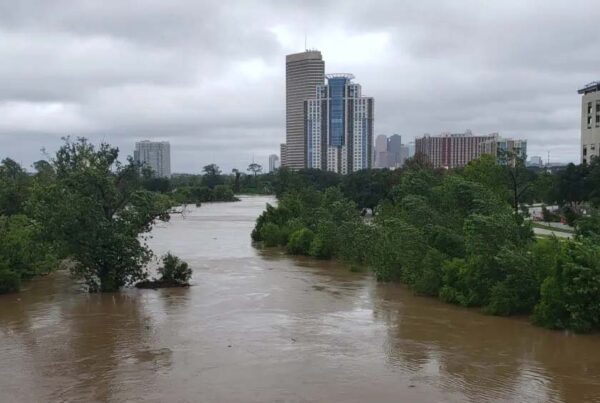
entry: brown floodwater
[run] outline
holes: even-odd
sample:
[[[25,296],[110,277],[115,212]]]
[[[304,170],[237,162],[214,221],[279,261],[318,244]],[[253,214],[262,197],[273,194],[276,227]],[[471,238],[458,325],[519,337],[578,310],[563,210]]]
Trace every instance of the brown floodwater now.
[[[551,331],[531,326],[526,319],[492,317],[415,295],[400,285],[379,284],[367,273],[350,273],[349,268],[337,263],[285,256],[281,251],[254,249],[249,236],[255,219],[270,198],[252,196],[237,203],[206,204],[155,228],[151,245],[158,254],[170,251],[187,260],[194,269],[193,286],[188,289],[140,290],[132,289],[116,294],[91,295],[80,292],[66,274],[61,272],[29,282],[21,293],[0,296],[0,402],[91,401],[208,402],[496,402],[571,402],[600,401],[600,336]]]

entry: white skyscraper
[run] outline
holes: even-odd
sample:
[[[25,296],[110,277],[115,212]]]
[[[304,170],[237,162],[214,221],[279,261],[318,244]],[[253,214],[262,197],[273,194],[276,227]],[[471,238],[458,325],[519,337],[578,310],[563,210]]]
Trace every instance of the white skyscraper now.
[[[144,166],[151,168],[157,177],[171,177],[170,154],[170,146],[169,142],[154,142],[146,140],[135,143],[134,160]]]

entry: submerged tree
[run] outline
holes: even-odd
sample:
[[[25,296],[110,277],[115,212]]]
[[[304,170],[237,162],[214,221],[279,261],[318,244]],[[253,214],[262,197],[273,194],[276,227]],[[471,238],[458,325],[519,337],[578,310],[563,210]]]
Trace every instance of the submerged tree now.
[[[45,186],[34,185],[32,197],[28,206],[29,214],[42,224],[47,232],[46,236],[54,241],[64,257],[69,257],[73,262],[71,270],[75,276],[84,279],[91,291],[116,291],[121,287],[142,279],[146,277],[145,266],[153,254],[139,235],[149,232],[155,220],[168,220],[169,200],[166,196],[142,189],[139,168],[130,159],[125,165],[118,161],[118,149],[103,143],[97,148],[82,137],[74,141],[67,138],[51,163],[56,174],[56,180]]]

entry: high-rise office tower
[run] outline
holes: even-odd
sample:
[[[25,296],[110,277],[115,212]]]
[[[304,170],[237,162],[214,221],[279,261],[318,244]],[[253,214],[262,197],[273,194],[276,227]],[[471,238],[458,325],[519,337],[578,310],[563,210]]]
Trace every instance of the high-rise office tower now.
[[[394,134],[388,138],[388,164],[387,164],[389,168],[395,168],[403,166],[402,151],[402,140],[401,136],[397,134]]]
[[[286,137],[285,158],[282,154],[282,164],[293,169],[301,169],[306,167],[306,144],[304,138],[304,101],[315,96],[316,87],[324,83],[325,64],[320,51],[308,50],[307,51],[286,56]]]
[[[270,155],[269,156],[269,172],[273,172],[280,167],[279,166],[280,159],[276,154],[272,154]]]
[[[577,92],[582,95],[581,134],[581,163],[589,163],[593,157],[600,157],[600,81],[596,81],[588,84]]]
[[[388,166],[388,139],[386,135],[381,134],[375,138],[374,157],[374,164],[373,164],[375,168],[384,168]]]
[[[153,142],[146,140],[139,142],[135,142],[134,160],[142,165],[142,166],[150,168],[157,177],[171,177],[170,154],[170,146],[169,142]]]
[[[305,134],[307,153],[307,167],[327,170],[344,174],[372,167],[373,151],[373,144],[374,102],[373,98],[361,96],[361,85],[352,82],[353,74],[327,74],[327,85],[319,85],[316,90],[316,98],[305,101]]]

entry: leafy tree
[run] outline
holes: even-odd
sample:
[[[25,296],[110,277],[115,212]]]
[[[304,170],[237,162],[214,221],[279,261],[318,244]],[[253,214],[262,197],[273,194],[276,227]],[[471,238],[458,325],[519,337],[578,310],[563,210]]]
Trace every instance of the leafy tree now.
[[[166,193],[170,193],[171,189],[170,182],[167,178],[154,178],[144,183],[144,188],[149,191],[153,192]]]
[[[74,141],[66,137],[64,144],[51,162],[56,173],[56,180],[49,186],[35,186],[28,207],[29,214],[42,225],[48,238],[54,240],[64,256],[73,259],[72,275],[84,279],[91,291],[116,291],[122,287],[146,277],[145,267],[152,254],[140,236],[150,231],[155,220],[168,220],[169,197],[141,189],[139,168],[130,160],[125,165],[118,161],[118,149],[103,143],[97,148],[82,137]]]
[[[253,162],[248,166],[247,171],[253,174],[256,179],[257,174],[261,173],[262,171],[262,166],[259,164]]]
[[[561,205],[568,205],[577,209],[588,197],[588,190],[586,186],[586,179],[589,172],[589,168],[586,164],[579,165],[569,164],[566,169],[561,172],[558,176],[557,191],[557,196],[558,200]]]
[[[388,169],[372,169],[357,171],[343,177],[341,186],[344,194],[351,199],[361,208],[365,208],[374,209],[383,199],[387,198],[391,187],[390,182],[392,175]]]
[[[282,230],[279,225],[271,222],[267,222],[260,230],[260,237],[263,241],[265,246],[269,247],[278,246],[284,246],[287,242],[287,238]]]
[[[36,275],[48,273],[56,266],[57,262],[51,243],[45,242],[42,236],[42,229],[39,224],[33,221],[24,215],[20,214],[8,217],[0,215],[0,293],[5,292],[17,291],[22,280],[31,278]]]
[[[507,248],[503,248],[496,256],[494,260],[501,279],[492,286],[490,291],[489,302],[485,307],[485,311],[492,314],[505,316],[513,314],[528,313],[532,311],[539,299],[539,293],[541,282],[539,276],[532,261],[532,256],[525,250],[512,247]]]
[[[578,238],[587,238],[597,240],[598,243],[600,243],[600,214],[597,210],[593,210],[588,216],[582,217],[575,221],[575,225],[576,227],[575,232]]]
[[[311,244],[314,238],[314,233],[310,229],[306,228],[302,228],[293,232],[290,236],[289,241],[287,245],[287,249],[289,253],[298,255],[300,254],[307,255],[310,249]]]
[[[549,276],[545,279],[541,288],[541,300],[535,308],[533,317],[535,322],[543,326],[556,329],[572,329],[579,332],[588,332],[600,329],[600,246],[593,241],[585,240],[581,242],[566,241],[561,246],[561,252]]]
[[[557,189],[558,175],[547,172],[538,173],[533,180],[531,187],[531,191],[532,201],[545,203],[550,205],[557,203],[558,198]]]
[[[217,176],[221,174],[220,168],[216,164],[212,163],[203,167],[203,171],[205,175],[210,176]]]
[[[479,158],[468,163],[462,172],[462,175],[469,180],[481,184],[490,190],[502,200],[510,200],[510,191],[507,185],[506,176],[506,167],[498,164],[494,155],[488,154],[484,154]]]
[[[202,179],[203,184],[211,189],[218,185],[223,183],[223,178],[221,178],[221,173],[220,169],[215,163],[204,166],[203,169],[204,175]]]
[[[36,172],[35,176],[37,181],[41,181],[47,183],[52,181],[55,179],[56,173],[52,165],[48,161],[44,160],[41,160],[34,162],[33,166]]]
[[[22,212],[24,203],[28,196],[30,188],[30,179],[27,173],[18,163],[11,159],[7,158],[0,163],[0,215],[13,215]]]
[[[512,204],[515,216],[519,216],[519,205],[527,199],[530,186],[531,186],[531,172],[526,169],[524,161],[520,158],[509,152],[507,155],[508,160],[506,165]]]
[[[219,185],[215,186],[212,192],[212,200],[215,201],[233,201],[240,200],[235,197],[233,192],[229,186],[225,185]]]

